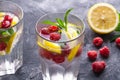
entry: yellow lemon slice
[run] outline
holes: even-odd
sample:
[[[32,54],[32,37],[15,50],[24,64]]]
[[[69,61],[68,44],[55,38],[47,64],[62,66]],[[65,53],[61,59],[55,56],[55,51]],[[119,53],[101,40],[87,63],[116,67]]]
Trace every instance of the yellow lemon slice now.
[[[10,40],[8,41],[6,50],[5,50],[8,55],[11,51],[13,42],[16,36],[16,31],[10,38]]]
[[[12,21],[11,26],[12,26],[16,25],[19,21],[18,17],[16,16],[14,16]]]
[[[5,12],[0,12],[0,17],[4,17],[5,16]]]
[[[119,17],[117,11],[111,4],[105,3],[98,3],[94,5],[89,9],[87,18],[88,20],[89,26],[90,24],[91,29],[97,33],[102,34],[106,34],[111,32],[115,30],[117,26],[119,21]]]
[[[48,50],[49,51],[54,52],[58,54],[61,54],[61,48],[59,44],[51,42],[45,40],[44,39],[42,43],[39,41],[37,41],[37,44],[41,47]]]
[[[66,26],[68,26],[68,30],[66,31],[64,31],[64,32],[69,39],[73,39],[77,37],[78,35],[78,34],[75,28],[77,27],[73,24],[70,23]]]
[[[68,56],[68,61],[72,61],[76,55],[79,48],[80,48],[80,44],[79,44],[73,48],[72,49],[70,52],[70,54]]]
[[[0,21],[1,21],[5,18],[2,17],[0,17]]]
[[[67,58],[69,60],[67,61],[72,61],[77,53],[78,50],[80,46],[80,44],[77,44],[77,40],[70,42],[70,44],[68,45],[72,46],[76,46],[74,47],[73,47],[71,51],[70,52],[70,53]],[[74,28],[74,27],[78,27],[72,24],[68,24],[68,26],[73,26],[71,27],[69,27],[67,32],[64,33],[68,36],[69,39],[73,39],[77,37],[78,35],[76,28]]]

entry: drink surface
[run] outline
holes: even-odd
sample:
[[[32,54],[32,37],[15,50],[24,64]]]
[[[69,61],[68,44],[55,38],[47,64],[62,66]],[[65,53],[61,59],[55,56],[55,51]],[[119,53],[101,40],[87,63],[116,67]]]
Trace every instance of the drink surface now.
[[[15,15],[11,13],[7,12],[0,12],[0,55],[4,55],[9,54],[14,46],[13,47],[13,42],[15,42],[15,41],[17,30],[15,26],[19,21],[19,18]]]

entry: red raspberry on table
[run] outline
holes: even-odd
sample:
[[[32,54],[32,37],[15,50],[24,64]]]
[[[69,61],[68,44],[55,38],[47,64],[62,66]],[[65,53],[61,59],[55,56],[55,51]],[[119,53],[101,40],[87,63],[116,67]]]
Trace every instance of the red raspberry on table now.
[[[118,37],[118,39],[117,37],[115,41],[117,46],[120,47],[120,37]]]
[[[57,41],[61,38],[61,35],[59,33],[55,32],[51,33],[50,34],[50,40]]]
[[[13,19],[14,18],[9,15],[5,15],[4,17],[4,21],[6,21],[6,20],[10,22],[11,23]]]
[[[7,46],[8,45],[4,42],[0,42],[0,51],[5,50],[5,49]]]
[[[4,28],[9,28],[11,24],[10,22],[6,20],[7,21],[2,21],[1,23],[1,27]]]
[[[87,53],[89,59],[92,60],[96,60],[97,56],[97,51],[93,50],[89,51]]]
[[[41,34],[48,35],[49,33],[49,32],[48,28],[45,27],[40,30]]]
[[[105,69],[106,65],[107,64],[103,61],[96,61],[92,63],[92,70],[96,73],[100,73]]]
[[[61,55],[54,55],[52,59],[53,59],[53,61],[57,63],[61,63],[65,61],[65,57]]]
[[[102,47],[104,48],[99,49],[100,55],[105,58],[107,58],[109,56],[110,52],[109,48],[106,46]]]
[[[102,46],[103,42],[103,39],[100,37],[95,37],[93,40],[93,44],[97,47]]]
[[[50,32],[55,32],[59,30],[60,29],[56,26],[49,26],[48,28]]]

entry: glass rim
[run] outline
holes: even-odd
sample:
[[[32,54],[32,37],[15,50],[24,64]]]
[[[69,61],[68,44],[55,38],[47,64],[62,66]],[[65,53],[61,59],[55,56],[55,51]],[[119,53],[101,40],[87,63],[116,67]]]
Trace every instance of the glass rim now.
[[[57,43],[66,43],[71,42],[77,39],[83,35],[85,31],[85,25],[83,21],[83,19],[82,21],[79,17],[75,16],[77,15],[69,14],[75,17],[80,20],[83,26],[82,33],[81,31],[80,35],[73,39],[68,40],[64,41],[55,41],[49,40],[41,36],[38,31],[37,28],[39,21],[44,17],[51,14],[66,14],[62,12],[61,13],[59,12],[57,13],[48,13],[41,16],[37,21],[35,27],[35,31],[38,36],[39,34],[39,38],[40,36],[41,38],[50,42]]]
[[[15,3],[11,1],[0,1],[0,3],[9,3],[14,4],[14,6],[18,7],[20,10],[22,15],[20,19],[19,17],[19,22],[16,24],[8,28],[3,29],[5,28],[2,28],[0,30],[4,30],[2,31],[7,30],[11,28],[16,27],[16,25],[18,25],[23,19],[24,13],[22,7]],[[1,11],[0,10],[0,12],[1,12]],[[17,17],[18,17],[18,16],[17,15]]]

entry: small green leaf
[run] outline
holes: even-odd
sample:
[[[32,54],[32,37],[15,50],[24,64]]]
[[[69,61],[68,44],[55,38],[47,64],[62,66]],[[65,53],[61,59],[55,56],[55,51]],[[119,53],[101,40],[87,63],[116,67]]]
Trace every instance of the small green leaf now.
[[[3,31],[2,34],[5,38],[5,36],[10,36],[10,33],[7,31]]]
[[[41,23],[50,25],[59,26],[57,24],[49,20],[45,20]]]
[[[64,27],[64,23],[61,19],[57,18],[56,19],[56,20],[60,27],[61,26],[63,29]]]
[[[116,31],[120,31],[120,22],[115,30]]]
[[[64,20],[66,29],[67,31],[67,27],[68,19],[67,19],[70,12],[73,8],[72,8],[68,10],[67,10],[64,16]]]
[[[56,22],[53,22],[49,20],[45,20],[41,23],[45,24],[57,26],[61,29],[65,29],[65,31],[67,31],[67,27],[68,19],[67,18],[69,14],[72,9],[72,8],[68,10],[67,10],[65,14],[64,15],[64,22],[62,19],[58,18],[56,18]]]
[[[80,34],[80,32],[81,31],[77,30],[77,34]]]
[[[116,35],[109,41],[111,42],[115,41],[116,38],[120,37],[120,34]]]
[[[7,31],[12,35],[14,32],[13,28],[11,28]]]

